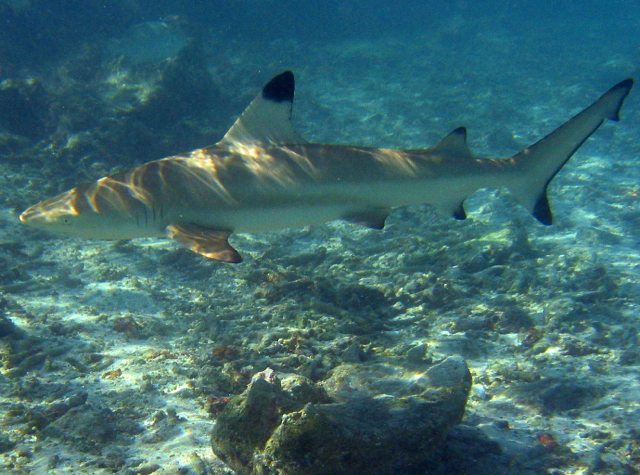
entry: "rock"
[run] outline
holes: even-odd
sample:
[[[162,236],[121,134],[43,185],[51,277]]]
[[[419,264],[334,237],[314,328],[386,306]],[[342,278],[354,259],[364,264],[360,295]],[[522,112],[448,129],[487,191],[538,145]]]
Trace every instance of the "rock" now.
[[[262,378],[256,378],[243,394],[232,399],[219,416],[212,432],[211,440],[213,452],[239,475],[252,474],[254,458],[264,446],[281,421],[282,414],[300,410],[301,405],[282,390],[280,381],[276,379],[273,384]]]
[[[328,394],[312,390],[313,383],[296,375],[295,383],[282,383],[276,378],[256,378],[242,395],[235,397],[220,414],[211,436],[212,450],[239,475],[335,475],[363,473],[370,475],[387,475],[441,470],[443,443],[449,430],[461,420],[471,384],[471,377],[462,357],[452,357],[431,368],[431,375],[416,382],[415,374],[401,368],[384,371],[389,365],[345,365],[336,369],[330,379],[323,385]],[[298,388],[295,396],[283,388]],[[357,384],[361,386],[351,391],[346,389]],[[397,389],[395,395],[383,389]],[[344,383],[346,374],[354,376]]]
[[[312,381],[305,377],[297,375],[291,375],[283,379],[281,385],[283,390],[291,396],[296,401],[303,405],[308,403],[319,404],[324,404],[332,402],[325,390],[312,382]]]
[[[108,409],[97,408],[89,404],[82,404],[69,410],[61,417],[46,427],[43,431],[45,435],[71,442],[80,451],[91,453],[100,453],[101,449],[106,443],[114,440],[116,436],[116,427],[113,413]]]
[[[449,357],[440,363],[430,368],[426,373],[432,386],[437,387],[447,387],[452,388],[459,387],[464,384],[469,377],[469,371],[463,358],[457,355],[455,356]]]
[[[349,363],[359,363],[365,360],[366,356],[360,345],[356,342],[354,342],[344,350],[342,354],[342,360]]]
[[[21,338],[25,336],[25,333],[18,327],[14,324],[12,320],[5,315],[3,310],[0,308],[0,339],[8,336],[12,336],[16,338]]]
[[[417,364],[422,363],[426,355],[427,349],[427,345],[424,343],[420,343],[407,351],[406,356],[408,362]]]
[[[531,249],[524,226],[510,225],[508,226],[468,242],[467,246],[469,250],[467,258],[461,267],[467,272],[472,273],[479,272],[494,266],[505,266],[517,256],[526,256],[531,255]]]
[[[0,434],[0,454],[5,453],[9,451],[14,448],[16,444],[8,435],[4,434]]]
[[[459,425],[453,429],[447,438],[444,458],[446,467],[445,473],[452,474],[497,475],[505,475],[523,472],[513,472],[513,460],[517,457],[519,461],[521,452],[514,455],[504,454],[501,446],[494,440],[486,435],[478,428]],[[519,448],[523,451],[533,452],[529,445],[522,444]]]
[[[594,400],[604,396],[605,392],[604,388],[591,383],[587,381],[581,381],[579,382],[568,379],[568,380],[558,382],[553,384],[543,391],[540,397],[543,407],[547,412],[554,413],[562,412],[579,408],[594,401]]]

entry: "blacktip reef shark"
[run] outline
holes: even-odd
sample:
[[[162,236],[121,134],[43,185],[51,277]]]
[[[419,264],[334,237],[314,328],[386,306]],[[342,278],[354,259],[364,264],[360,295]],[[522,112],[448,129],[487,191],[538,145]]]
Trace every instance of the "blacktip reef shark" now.
[[[400,150],[338,145],[308,143],[292,128],[291,117],[295,86],[293,72],[285,71],[268,82],[223,138],[215,145],[159,160],[85,184],[29,208],[19,216],[22,222],[34,227],[86,238],[125,239],[148,237],[169,237],[189,249],[208,258],[235,263],[241,262],[241,255],[227,242],[231,232],[252,233],[321,223],[341,219],[378,229],[382,228],[393,207],[426,202],[458,219],[466,218],[462,202],[479,188],[506,187],[542,224],[551,225],[552,215],[546,193],[548,184],[579,147],[593,134],[606,119],[619,120],[619,110],[635,81],[627,79],[614,86],[592,104],[535,144],[507,159],[478,158],[472,155],[466,143],[466,128],[458,127],[432,148]]]

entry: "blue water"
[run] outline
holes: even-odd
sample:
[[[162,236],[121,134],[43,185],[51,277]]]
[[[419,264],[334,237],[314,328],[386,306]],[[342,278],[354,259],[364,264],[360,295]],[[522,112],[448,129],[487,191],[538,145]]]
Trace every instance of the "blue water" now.
[[[0,379],[0,405],[5,434],[0,439],[0,473],[88,473],[128,473],[140,464],[157,463],[167,470],[199,467],[192,453],[214,473],[226,473],[207,443],[214,416],[205,410],[208,400],[240,394],[253,374],[270,366],[278,372],[303,374],[321,383],[358,345],[367,356],[361,363],[401,364],[409,350],[424,342],[430,361],[461,353],[471,368],[475,382],[464,422],[499,443],[506,454],[493,471],[487,457],[465,466],[468,473],[638,473],[639,361],[638,347],[640,191],[640,97],[637,84],[622,107],[620,123],[606,123],[584,144],[548,187],[556,224],[542,227],[504,190],[481,190],[464,203],[469,218],[461,223],[421,205],[393,211],[383,232],[338,222],[321,226],[231,237],[246,262],[236,266],[203,259],[168,240],[137,240],[115,243],[67,238],[22,227],[16,215],[28,206],[78,184],[142,163],[216,143],[266,82],[288,68],[296,74],[295,128],[309,141],[395,148],[423,148],[434,144],[457,126],[467,126],[471,151],[483,157],[509,157],[543,137],[624,78],[640,78],[640,3],[627,1],[397,2],[228,0],[192,2],[5,0],[0,2],[0,298],[3,369]],[[50,408],[81,391],[90,397],[74,423]],[[174,407],[182,418],[167,431],[161,414]],[[109,431],[97,433],[88,430],[107,410]],[[552,433],[561,448],[549,451],[538,436]]]

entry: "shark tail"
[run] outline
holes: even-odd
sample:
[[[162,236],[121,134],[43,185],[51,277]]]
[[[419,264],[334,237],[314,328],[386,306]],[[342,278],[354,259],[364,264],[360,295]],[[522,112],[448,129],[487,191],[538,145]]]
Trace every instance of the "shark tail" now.
[[[634,80],[629,78],[614,86],[592,104],[539,141],[512,157],[515,164],[523,179],[519,184],[518,189],[511,189],[518,199],[533,215],[537,220],[546,225],[552,224],[553,218],[547,197],[547,186],[574,153],[600,126],[607,119],[615,121],[619,120],[619,112],[623,102],[634,84]]]

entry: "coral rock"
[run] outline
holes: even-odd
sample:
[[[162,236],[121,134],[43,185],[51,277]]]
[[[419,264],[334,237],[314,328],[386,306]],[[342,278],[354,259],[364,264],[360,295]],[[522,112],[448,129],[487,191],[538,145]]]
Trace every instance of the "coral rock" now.
[[[449,430],[461,420],[471,384],[471,377],[463,358],[452,357],[433,367],[422,380],[426,387],[410,383],[416,394],[398,397],[387,394],[372,394],[371,387],[358,388],[349,399],[342,397],[326,403],[312,391],[298,392],[297,397],[286,391],[277,379],[271,383],[264,379],[256,379],[242,395],[236,397],[222,412],[213,430],[211,440],[214,453],[237,473],[243,475],[336,475],[362,473],[373,475],[388,475],[402,473],[438,473],[442,470],[441,459],[444,440]],[[348,366],[351,370],[363,373],[354,379],[365,381],[368,371],[379,375],[379,370],[363,366]],[[453,376],[435,384],[430,382],[430,374],[437,375],[446,372]],[[315,394],[313,402],[303,400],[299,394]],[[305,385],[314,385],[309,380]]]

